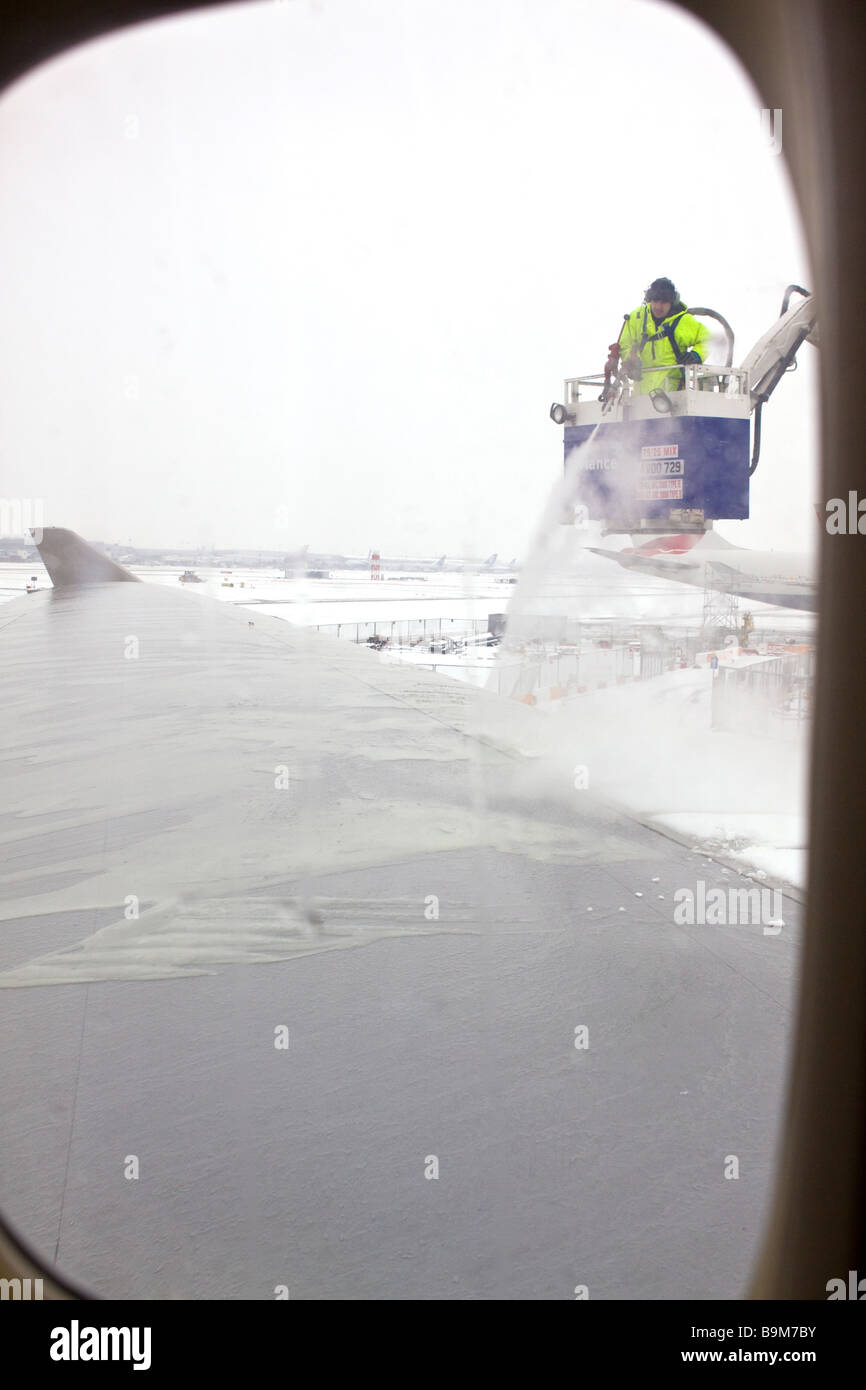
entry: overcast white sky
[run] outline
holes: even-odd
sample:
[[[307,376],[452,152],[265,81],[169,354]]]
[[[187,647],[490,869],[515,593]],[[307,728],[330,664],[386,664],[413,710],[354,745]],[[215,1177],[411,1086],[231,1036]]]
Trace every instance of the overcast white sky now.
[[[562,463],[562,433],[546,416],[565,376],[602,369],[608,344],[652,277],[672,276],[686,301],[715,307],[733,323],[738,361],[777,316],[785,284],[811,280],[785,164],[760,139],[760,98],[716,38],[676,9],[646,0],[321,0],[267,1],[125,31],[44,66],[0,100],[0,272],[4,307],[0,348],[0,491],[4,497],[44,498],[46,524],[68,525],[90,538],[150,545],[199,543],[395,554],[523,554]],[[752,522],[720,528],[738,543],[792,549],[812,544],[816,495],[817,354],[805,345],[798,375],[783,382],[764,414],[764,455],[753,485]]]

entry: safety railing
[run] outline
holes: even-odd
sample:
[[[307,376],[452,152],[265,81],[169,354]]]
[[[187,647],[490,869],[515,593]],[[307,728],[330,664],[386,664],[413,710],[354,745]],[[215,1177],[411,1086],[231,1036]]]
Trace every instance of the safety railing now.
[[[643,369],[646,378],[656,377],[660,386],[667,372],[680,369],[684,374],[684,389],[688,391],[710,391],[730,397],[749,398],[749,373],[745,369],[722,367],[717,365],[692,363],[678,368],[676,364],[669,364]],[[565,380],[563,399],[566,408],[591,400],[597,401],[605,385],[604,373],[595,373]],[[623,400],[636,395],[636,384],[626,379],[618,383],[615,389],[623,391]]]

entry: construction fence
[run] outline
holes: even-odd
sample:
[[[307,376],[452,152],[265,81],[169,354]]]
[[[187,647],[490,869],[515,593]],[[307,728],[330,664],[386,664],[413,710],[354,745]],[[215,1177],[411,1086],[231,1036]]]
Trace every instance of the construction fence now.
[[[330,636],[362,644],[373,638],[383,638],[392,644],[417,644],[422,649],[425,641],[433,642],[448,638],[470,638],[483,635],[488,629],[488,619],[430,617],[426,618],[409,618],[379,619],[370,621],[317,624],[314,630]]]
[[[720,666],[714,677],[712,695],[712,728],[730,732],[747,733],[776,738],[796,738],[812,716],[815,651],[813,647],[799,647],[768,656],[766,661],[743,668]]]
[[[651,631],[629,639],[610,637],[585,637],[580,645],[545,647],[538,643],[502,651],[497,682],[492,684],[500,693],[532,704],[578,696],[587,692],[652,678],[690,664],[695,657],[690,644],[685,638],[674,639]]]

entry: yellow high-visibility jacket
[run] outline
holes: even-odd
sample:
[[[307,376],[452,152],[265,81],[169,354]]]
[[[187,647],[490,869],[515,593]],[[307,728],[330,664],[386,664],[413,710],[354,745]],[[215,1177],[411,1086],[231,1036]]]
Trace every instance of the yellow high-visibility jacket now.
[[[687,351],[695,351],[704,362],[709,348],[710,331],[705,325],[688,313],[685,305],[681,301],[672,307],[670,314],[657,326],[649,305],[644,303],[627,316],[619,339],[622,361],[626,359],[633,348],[637,348],[643,372],[640,381],[634,382],[634,390],[643,395],[658,387],[667,391],[682,389],[684,373],[680,370],[669,370]]]

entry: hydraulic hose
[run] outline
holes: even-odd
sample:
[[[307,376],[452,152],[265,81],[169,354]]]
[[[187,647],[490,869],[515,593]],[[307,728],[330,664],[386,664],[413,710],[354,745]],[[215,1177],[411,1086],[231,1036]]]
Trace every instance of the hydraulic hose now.
[[[751,477],[754,473],[757,467],[760,455],[761,439],[761,415],[763,400],[757,404],[754,414],[755,415],[754,432],[754,442],[752,458],[748,476]]]
[[[785,291],[780,312],[780,316],[784,315],[788,310],[790,298],[793,293],[797,293],[806,298],[810,298],[810,292],[799,285],[793,284],[787,287]]]
[[[732,367],[734,346],[734,333],[730,325],[724,317],[715,311],[704,307],[690,308],[686,311],[692,315],[711,317],[721,324],[725,332],[727,343],[727,353],[724,365],[727,369]]]

